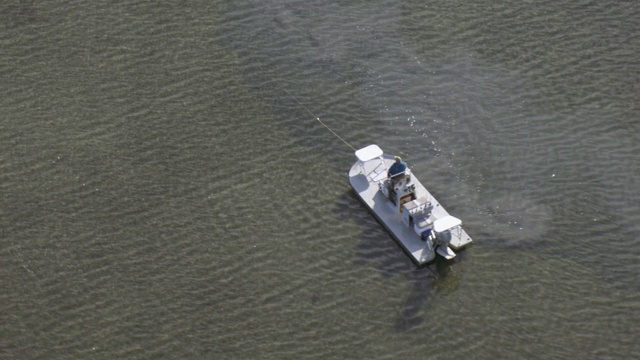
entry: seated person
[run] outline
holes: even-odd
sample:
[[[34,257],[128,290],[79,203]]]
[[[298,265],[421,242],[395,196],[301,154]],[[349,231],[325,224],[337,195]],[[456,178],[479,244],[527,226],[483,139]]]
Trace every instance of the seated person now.
[[[397,181],[403,179],[406,171],[407,169],[407,164],[404,162],[402,160],[399,156],[395,156],[395,163],[389,168],[388,173],[388,177],[393,181]]]

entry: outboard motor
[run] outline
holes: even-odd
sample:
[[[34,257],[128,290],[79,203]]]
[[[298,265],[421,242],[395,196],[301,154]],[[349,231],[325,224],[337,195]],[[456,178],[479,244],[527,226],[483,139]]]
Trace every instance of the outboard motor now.
[[[446,259],[451,259],[456,256],[454,252],[450,249],[448,245],[451,240],[452,235],[449,229],[444,231],[436,234],[435,239],[436,237],[435,244],[437,253]]]
[[[445,218],[439,219],[434,222],[435,244],[436,252],[440,255],[446,259],[453,259],[456,255],[448,246],[452,238],[451,230],[457,227],[461,224],[460,220],[452,216],[446,216]]]
[[[443,232],[437,233],[436,236],[436,242],[438,246],[448,246],[452,236],[450,230],[446,230]]]

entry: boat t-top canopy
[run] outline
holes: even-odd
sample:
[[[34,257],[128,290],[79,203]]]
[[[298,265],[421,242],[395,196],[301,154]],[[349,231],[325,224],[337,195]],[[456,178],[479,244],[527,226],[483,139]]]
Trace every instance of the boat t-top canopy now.
[[[381,150],[377,145],[373,144],[360,149],[355,152],[355,154],[359,161],[362,163],[381,157],[383,154],[382,148]]]
[[[461,220],[455,217],[449,215],[437,220],[434,223],[434,229],[437,233],[442,232],[455,227],[461,225]]]
[[[356,151],[355,153],[362,172],[373,182],[378,182],[384,180],[387,176],[387,168],[384,162],[383,155],[383,151],[374,143]],[[376,159],[379,161],[371,161]]]

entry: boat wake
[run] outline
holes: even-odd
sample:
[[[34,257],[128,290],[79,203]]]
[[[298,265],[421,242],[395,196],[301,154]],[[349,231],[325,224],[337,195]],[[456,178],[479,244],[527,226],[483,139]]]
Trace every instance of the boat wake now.
[[[509,247],[529,247],[543,243],[551,227],[553,216],[550,207],[546,205],[516,193],[510,193],[494,198],[486,202],[482,211],[487,218],[485,226],[492,228],[482,242],[492,239],[501,239],[501,245]]]

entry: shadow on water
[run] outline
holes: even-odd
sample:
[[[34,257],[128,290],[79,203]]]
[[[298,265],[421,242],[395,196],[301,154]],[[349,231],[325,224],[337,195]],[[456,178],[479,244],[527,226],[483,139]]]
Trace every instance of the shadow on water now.
[[[402,275],[408,280],[411,285],[411,292],[405,301],[404,308],[400,316],[396,321],[394,326],[395,330],[400,332],[407,331],[422,325],[424,320],[420,313],[432,294],[444,296],[457,290],[460,282],[460,275],[454,271],[454,266],[462,261],[465,256],[465,252],[460,252],[454,260],[448,261],[439,257],[431,264],[421,268],[414,268],[397,275]]]
[[[444,296],[456,291],[461,281],[461,269],[460,264],[464,261],[465,251],[460,252],[456,258],[450,261],[437,257],[433,263],[420,267],[413,263],[393,238],[375,219],[357,198],[351,189],[338,202],[335,212],[338,218],[352,220],[361,227],[362,235],[358,242],[354,261],[357,266],[377,269],[381,275],[387,278],[401,278],[409,283],[411,290],[404,302],[404,306],[394,324],[394,329],[399,332],[409,331],[422,325],[424,321],[422,310],[434,295]]]

